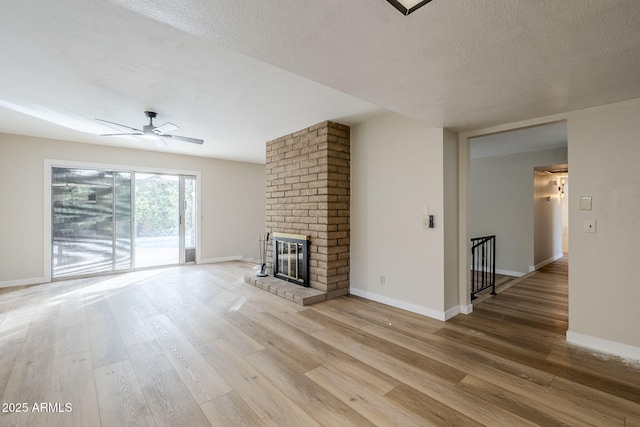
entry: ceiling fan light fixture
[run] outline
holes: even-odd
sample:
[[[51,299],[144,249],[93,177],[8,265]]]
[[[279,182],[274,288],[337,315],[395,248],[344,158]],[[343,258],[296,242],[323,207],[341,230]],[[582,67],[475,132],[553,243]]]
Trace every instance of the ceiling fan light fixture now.
[[[386,0],[404,15],[408,15],[423,6],[430,2],[432,0]]]
[[[157,113],[152,111],[145,111],[145,115],[149,120],[149,124],[143,125],[141,129],[97,118],[95,120],[117,126],[126,128],[134,132],[121,133],[101,134],[101,136],[140,136],[144,139],[153,141],[157,146],[166,146],[168,145],[164,138],[169,138],[196,144],[202,145],[205,140],[168,134],[166,133],[178,129],[178,126],[169,122],[159,126],[155,126],[153,123],[153,119],[157,116]]]

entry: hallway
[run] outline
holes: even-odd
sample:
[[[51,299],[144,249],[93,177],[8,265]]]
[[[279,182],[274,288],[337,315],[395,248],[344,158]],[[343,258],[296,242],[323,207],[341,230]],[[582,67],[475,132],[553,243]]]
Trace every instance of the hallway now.
[[[492,297],[488,294],[481,296],[477,302],[474,301],[474,315],[484,318],[511,322],[541,330],[550,331],[557,334],[564,335],[568,327],[568,255],[535,272],[519,278],[515,278],[502,286],[497,287],[498,295]]]
[[[556,411],[581,417],[592,410],[595,417],[588,417],[590,425],[609,425],[640,426],[640,362],[622,358],[569,344],[564,340],[568,326],[568,255],[536,272],[515,280],[495,296],[487,298],[476,303],[472,314],[465,316],[459,315],[447,322],[445,327],[438,332],[470,347],[496,357],[496,364],[503,360],[519,364],[521,368],[531,369],[538,375],[549,375],[550,381],[540,387],[534,386],[535,380],[520,372],[519,377],[531,382],[530,389],[518,388],[513,395],[506,392],[505,385],[475,390],[476,395],[486,401],[531,420],[544,424],[552,421],[557,424],[560,420],[552,416],[545,420],[534,415],[544,413],[549,416]],[[625,420],[613,419],[626,412]],[[618,415],[610,418],[609,411]]]

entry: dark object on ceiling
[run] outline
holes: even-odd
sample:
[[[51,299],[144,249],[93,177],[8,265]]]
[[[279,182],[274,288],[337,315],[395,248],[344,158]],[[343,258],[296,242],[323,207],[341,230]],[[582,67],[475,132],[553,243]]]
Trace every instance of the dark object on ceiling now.
[[[432,0],[424,0],[412,6],[410,6],[414,1],[398,0],[386,0],[404,15],[408,15],[423,6]]]

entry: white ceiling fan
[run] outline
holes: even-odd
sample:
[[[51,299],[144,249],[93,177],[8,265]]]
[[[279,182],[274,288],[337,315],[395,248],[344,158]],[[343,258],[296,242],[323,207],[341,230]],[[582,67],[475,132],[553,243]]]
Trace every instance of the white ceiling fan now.
[[[168,145],[164,138],[168,138],[196,144],[202,144],[205,142],[201,139],[192,138],[175,135],[173,135],[166,133],[178,129],[178,126],[169,122],[159,126],[153,126],[153,120],[157,115],[157,113],[152,111],[145,111],[144,113],[149,120],[149,124],[144,126],[140,129],[117,123],[101,119],[96,118],[96,120],[129,129],[135,132],[124,133],[102,134],[99,136],[141,136],[145,138],[153,140],[158,146],[166,146]]]

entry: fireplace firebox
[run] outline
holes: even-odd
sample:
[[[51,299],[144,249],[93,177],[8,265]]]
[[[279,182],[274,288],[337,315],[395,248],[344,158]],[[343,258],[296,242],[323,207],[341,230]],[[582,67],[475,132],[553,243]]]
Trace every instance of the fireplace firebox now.
[[[273,233],[273,269],[275,277],[293,283],[306,287],[310,287],[309,280],[309,236],[283,233]]]

